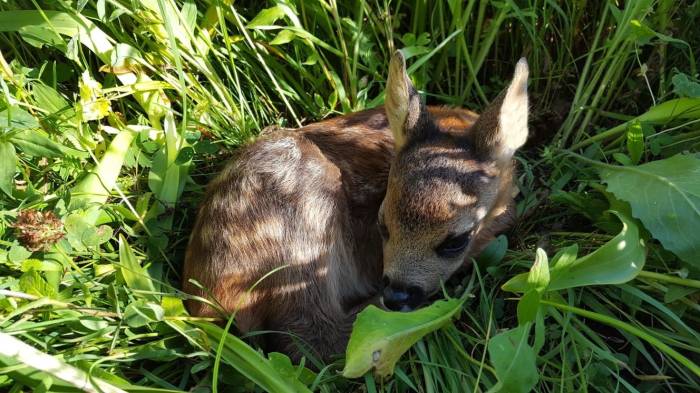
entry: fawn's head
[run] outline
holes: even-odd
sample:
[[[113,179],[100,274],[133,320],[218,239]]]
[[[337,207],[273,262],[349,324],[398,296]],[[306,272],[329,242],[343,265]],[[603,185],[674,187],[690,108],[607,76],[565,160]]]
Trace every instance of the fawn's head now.
[[[393,310],[411,310],[423,303],[427,297],[439,290],[441,282],[447,280],[463,263],[473,249],[469,243],[482,229],[503,191],[510,193],[510,189],[504,190],[503,176],[510,178],[513,153],[523,145],[527,137],[528,100],[527,89],[528,68],[525,59],[519,60],[511,84],[490,104],[471,128],[460,130],[441,129],[431,116],[408,78],[403,55],[397,51],[391,60],[386,90],[385,109],[395,141],[395,157],[390,170],[386,196],[379,211],[378,223],[384,242],[384,305]]]

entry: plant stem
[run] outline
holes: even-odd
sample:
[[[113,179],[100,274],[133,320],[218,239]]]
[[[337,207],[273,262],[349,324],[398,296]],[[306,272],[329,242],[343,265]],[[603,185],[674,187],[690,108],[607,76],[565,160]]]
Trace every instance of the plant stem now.
[[[666,344],[662,342],[652,335],[647,332],[625,322],[601,314],[559,303],[545,300],[541,300],[541,303],[547,305],[585,317],[630,333],[644,340],[672,358],[676,360],[696,375],[700,377],[700,366],[699,366]]]
[[[645,278],[669,283],[692,288],[696,288],[700,289],[700,280],[686,279],[669,275],[654,272],[646,271],[641,271],[637,277],[640,278]]]

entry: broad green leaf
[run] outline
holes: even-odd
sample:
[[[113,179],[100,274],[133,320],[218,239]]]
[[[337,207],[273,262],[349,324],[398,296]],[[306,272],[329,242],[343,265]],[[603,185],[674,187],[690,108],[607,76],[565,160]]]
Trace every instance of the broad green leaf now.
[[[65,114],[75,114],[68,110],[70,107],[70,103],[64,98],[54,89],[41,83],[34,83],[32,86],[32,94],[37,105],[53,114],[59,112],[65,111]]]
[[[689,295],[699,291],[699,289],[697,288],[688,287],[671,284],[668,287],[667,291],[664,296],[664,303],[670,303],[676,301]]]
[[[4,141],[0,140],[0,189],[11,197],[14,183],[14,176],[16,172],[16,160],[17,162],[15,151],[13,144],[8,141]]]
[[[26,259],[22,262],[20,270],[26,272],[33,270],[47,272],[63,272],[63,267],[57,262],[48,260],[30,259]]]
[[[411,312],[391,312],[382,310],[375,306],[371,305],[358,314],[346,351],[346,364],[342,374],[347,378],[358,378],[374,368],[376,374],[380,376],[388,376],[392,374],[396,363],[403,354],[414,344],[425,335],[446,325],[461,309],[463,303],[460,299],[440,300],[430,306]]]
[[[158,301],[158,297],[155,293],[155,287],[147,270],[140,265],[133,251],[126,240],[123,235],[119,235],[119,257],[120,263],[118,268],[128,287],[138,291],[151,292],[147,293],[136,292],[135,295],[151,301]]]
[[[696,267],[700,267],[700,231],[697,226],[700,221],[700,159],[693,155],[677,155],[666,159],[655,161],[634,167],[625,167],[606,165],[600,170],[601,179],[607,184],[607,189],[618,198],[631,204],[633,215],[640,220],[653,236],[661,242],[664,247],[677,255],[686,262]]]
[[[68,149],[50,139],[43,131],[37,130],[25,130],[15,134],[9,139],[25,154],[36,157],[58,158],[63,157],[64,153],[71,153],[75,152],[78,154],[69,154],[71,155],[83,157],[87,155],[72,149]]]
[[[18,244],[13,244],[10,248],[7,256],[8,260],[14,263],[21,263],[23,262],[32,255],[32,252],[28,250],[24,247]]]
[[[264,9],[261,11],[248,23],[247,28],[252,29],[262,26],[267,26],[272,25],[278,20],[285,16],[285,11],[282,5],[276,5],[276,6],[269,8]]]
[[[296,38],[296,34],[293,31],[285,29],[285,30],[280,31],[275,38],[271,41],[270,40],[270,45],[281,45],[286,44],[290,42]]]
[[[264,391],[284,393],[306,393],[310,391],[301,381],[279,372],[271,362],[239,338],[227,333],[222,328],[208,322],[194,322],[193,324],[204,331],[214,346],[223,339],[221,357],[222,361],[230,366],[261,387]]]
[[[182,299],[176,297],[170,296],[163,296],[161,301],[161,305],[163,308],[166,316],[184,316],[188,315],[183,303]]]
[[[138,300],[129,304],[126,308],[124,312],[123,318],[130,327],[136,328],[148,325],[149,323],[162,321],[164,316],[164,309],[158,304],[141,299]]]
[[[315,373],[305,367],[293,365],[289,357],[283,353],[273,352],[268,354],[269,361],[270,365],[282,375],[287,378],[295,380],[298,380],[307,386],[313,383],[316,377]]]
[[[67,238],[71,246],[79,250],[83,250],[87,247],[95,247],[110,240],[112,236],[112,230],[109,226],[103,225],[98,227],[92,224],[90,218],[90,214],[79,212],[70,214],[65,218],[64,225],[67,234]]]
[[[572,263],[576,261],[578,253],[578,244],[573,244],[573,245],[565,247],[561,249],[556,253],[552,259],[551,267],[557,266],[561,269],[565,268]]]
[[[508,241],[506,235],[500,235],[492,241],[489,244],[481,253],[476,259],[476,260],[480,267],[485,268],[490,266],[494,266],[501,262],[505,256],[508,248]]]
[[[540,304],[542,294],[534,289],[529,289],[518,302],[517,307],[517,312],[518,324],[522,326],[535,320]]]
[[[38,128],[39,123],[32,115],[20,108],[15,106],[0,111],[0,131],[4,130],[17,131]]]
[[[489,392],[494,393],[498,392],[507,393],[527,393],[536,385],[539,379],[539,374],[536,363],[536,353],[528,343],[529,325],[523,326],[500,333],[489,340],[488,345],[489,357],[499,381]]]
[[[664,123],[676,118],[681,119],[697,119],[700,115],[700,98],[681,98],[677,99],[666,101],[651,108],[648,111],[634,119],[631,121],[638,121],[642,123],[648,122],[653,123]]]
[[[666,101],[654,106],[644,113],[626,122],[600,133],[592,138],[592,140],[618,134],[624,132],[632,122],[638,122],[647,127],[657,124],[667,124],[672,121],[686,119],[694,120],[700,117],[700,98],[679,98]],[[665,133],[658,136],[650,140],[654,141],[659,138],[668,137]],[[573,150],[587,145],[585,143],[572,146]]]
[[[633,220],[618,212],[610,211],[620,219],[623,225],[621,232],[594,252],[570,262],[570,257],[563,258],[550,269],[550,281],[546,291],[554,291],[582,286],[618,284],[626,282],[634,278],[644,267],[646,251],[643,241],[639,235],[639,229]],[[502,286],[503,290],[511,292],[525,292],[530,289],[528,278],[529,273],[522,273],[512,278]]]
[[[64,40],[56,33],[50,29],[42,28],[38,26],[26,26],[19,31],[20,36],[29,44],[37,48],[41,48],[45,45],[62,49],[64,49],[66,45]]]

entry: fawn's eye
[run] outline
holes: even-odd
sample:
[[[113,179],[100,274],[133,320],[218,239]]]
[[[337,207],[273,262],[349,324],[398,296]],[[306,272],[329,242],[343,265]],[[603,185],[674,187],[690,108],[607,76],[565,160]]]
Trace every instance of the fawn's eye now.
[[[378,222],[378,228],[381,236],[384,241],[388,240],[389,236],[388,228],[387,228],[382,219],[379,219]]]
[[[453,258],[459,256],[466,248],[469,242],[470,238],[470,232],[468,231],[461,234],[455,235],[448,235],[446,239],[442,243],[437,246],[435,250],[438,256],[445,258]]]

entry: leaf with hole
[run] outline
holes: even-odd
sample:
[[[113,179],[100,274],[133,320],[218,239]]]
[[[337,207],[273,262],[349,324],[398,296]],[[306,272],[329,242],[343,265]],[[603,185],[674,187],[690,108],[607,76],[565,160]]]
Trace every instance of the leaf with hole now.
[[[55,298],[57,294],[56,288],[52,287],[36,270],[31,270],[22,274],[19,281],[20,289],[27,294],[39,297],[46,297]]]
[[[391,312],[382,310],[375,306],[371,305],[358,314],[346,351],[346,364],[342,374],[347,378],[358,378],[373,369],[378,376],[387,376],[393,373],[395,364],[408,349],[425,335],[446,325],[461,309],[463,301],[459,299],[439,300],[427,307],[411,312]]]

